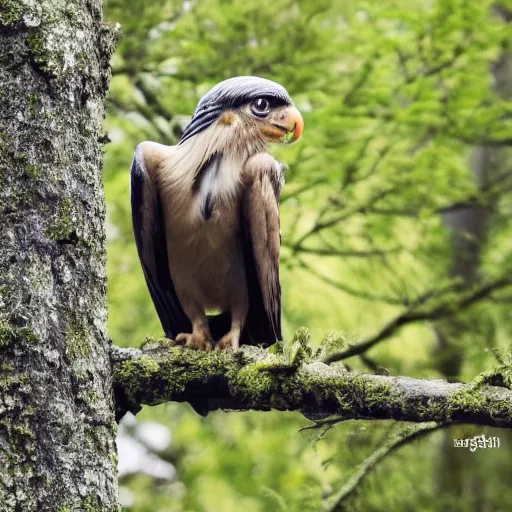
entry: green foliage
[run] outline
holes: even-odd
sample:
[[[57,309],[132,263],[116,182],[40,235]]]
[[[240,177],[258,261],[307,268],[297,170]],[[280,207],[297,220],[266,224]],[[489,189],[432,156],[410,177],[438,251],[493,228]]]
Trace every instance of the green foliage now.
[[[108,219],[109,334],[117,344],[137,347],[146,336],[162,336],[137,257],[131,229],[128,177],[133,148],[145,138],[173,145],[201,95],[218,81],[236,75],[255,74],[280,82],[288,89],[305,118],[304,138],[294,146],[271,150],[290,166],[281,202],[283,318],[285,338],[291,341],[268,350],[289,365],[327,356],[378,336],[382,339],[361,359],[351,358],[347,364],[359,369],[423,377],[475,378],[499,385],[510,385],[508,359],[495,368],[494,350],[508,347],[512,334],[510,307],[512,185],[509,146],[512,139],[512,79],[509,70],[512,24],[505,21],[491,0],[392,1],[212,0],[185,2],[174,0],[104,0],[107,19],[121,23],[123,35],[114,58],[107,130],[112,143],[107,146],[105,176]],[[305,420],[294,414],[272,413],[212,414],[203,420],[180,404],[142,410],[140,417],[159,421],[171,427],[175,440],[169,458],[178,466],[177,480],[165,486],[140,475],[127,483],[136,494],[135,511],[319,510],[388,435],[388,423],[344,423],[309,436],[296,433]],[[509,477],[512,469],[506,449],[456,457],[456,450],[442,443],[463,434],[453,431],[435,433],[388,456],[373,469],[347,504],[347,510],[511,510],[512,498],[506,486],[492,477],[496,470]],[[247,369],[262,388],[269,385],[265,370],[255,366]],[[448,476],[440,469],[444,455],[456,460]],[[506,281],[486,294],[478,293],[486,283]],[[454,406],[463,408],[465,396],[456,396]]]
[[[284,354],[291,365],[298,366],[305,362],[309,362],[312,355],[312,350],[309,344],[311,339],[311,334],[308,328],[300,327],[295,333],[291,342],[285,346]]]

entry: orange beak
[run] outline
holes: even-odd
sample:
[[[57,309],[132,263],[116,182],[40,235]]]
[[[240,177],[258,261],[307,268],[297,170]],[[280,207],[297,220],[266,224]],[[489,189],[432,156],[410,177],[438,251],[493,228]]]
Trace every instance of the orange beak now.
[[[285,122],[282,124],[287,128],[287,132],[284,138],[286,143],[291,144],[299,140],[302,134],[304,127],[304,122],[301,114],[296,107],[292,106],[287,108],[283,113],[285,116]]]
[[[274,115],[267,119],[264,128],[265,135],[273,142],[278,142],[286,144],[291,144],[298,140],[302,134],[304,126],[304,122],[302,116],[297,108],[292,106],[277,111]]]

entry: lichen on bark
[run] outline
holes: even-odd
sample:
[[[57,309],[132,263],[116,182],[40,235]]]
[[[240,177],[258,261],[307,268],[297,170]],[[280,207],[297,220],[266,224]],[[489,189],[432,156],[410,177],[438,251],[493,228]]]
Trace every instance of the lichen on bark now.
[[[106,298],[104,206],[101,168],[103,149],[100,143],[104,113],[103,103],[109,78],[109,58],[114,46],[112,30],[103,24],[101,0],[2,0],[0,8],[0,410],[0,510],[118,510],[115,458],[115,439],[108,338],[106,334]]]
[[[203,414],[215,410],[263,410],[300,411],[308,418],[317,420],[335,416],[340,421],[350,419],[390,419],[412,422],[434,421],[443,424],[463,422],[512,428],[512,391],[499,386],[487,386],[477,381],[467,384],[451,383],[441,380],[428,380],[367,374],[349,371],[341,364],[328,365],[317,359],[312,350],[308,350],[300,336],[295,339],[307,353],[303,358],[289,358],[295,351],[286,350],[280,354],[244,345],[239,352],[196,352],[173,346],[167,341],[146,341],[142,350],[113,347],[114,385],[118,419],[127,411],[135,413],[144,405],[155,405],[168,401],[186,401]],[[316,357],[323,356],[320,350]]]

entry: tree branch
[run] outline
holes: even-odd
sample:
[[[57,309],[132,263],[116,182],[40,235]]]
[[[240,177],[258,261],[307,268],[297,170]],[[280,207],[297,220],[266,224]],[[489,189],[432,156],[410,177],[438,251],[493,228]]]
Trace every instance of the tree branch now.
[[[428,434],[444,426],[443,424],[431,422],[412,425],[408,425],[401,429],[391,433],[384,443],[373,452],[358,466],[354,472],[342,487],[332,496],[327,499],[323,510],[330,512],[341,512],[346,509],[344,506],[345,499],[349,498],[368,474],[372,471],[375,466],[385,458],[397,449],[413,440]]]
[[[343,292],[348,294],[368,301],[379,302],[394,305],[402,305],[405,303],[402,299],[390,296],[374,294],[361,289],[353,288],[341,282],[332,279],[315,270],[315,269],[298,256],[294,261],[294,262],[298,267],[303,269],[318,279]]]
[[[378,333],[366,340],[358,344],[349,346],[345,349],[339,352],[329,355],[323,362],[330,363],[343,360],[353,356],[362,354],[383,340],[387,339],[405,325],[420,321],[431,320],[437,320],[452,316],[480,301],[490,296],[493,292],[511,285],[512,281],[509,277],[502,277],[470,290],[466,293],[460,293],[458,297],[448,295],[439,299],[436,305],[427,309],[417,309],[423,304],[417,303],[413,305],[405,311],[397,316],[382,328]]]
[[[402,247],[397,247],[386,249],[351,250],[345,250],[333,248],[327,248],[323,247],[317,248],[298,245],[289,245],[285,242],[281,244],[284,247],[288,247],[294,251],[306,254],[311,254],[319,256],[333,256],[347,258],[362,258],[381,257],[388,254],[395,254],[401,251]]]
[[[188,402],[201,414],[217,410],[261,410],[299,411],[308,418],[316,420],[334,415],[339,419],[390,419],[413,422],[433,421],[446,424],[457,422],[512,428],[512,391],[504,387],[470,384],[451,383],[441,380],[420,380],[407,377],[395,377],[366,374],[349,371],[339,364],[330,366],[318,361],[302,363],[296,355],[291,363],[284,355],[272,353],[256,347],[244,346],[236,353],[220,351],[203,352],[174,347],[168,340],[146,344],[144,349],[124,349],[113,346],[112,353],[116,414],[119,420],[128,410],[136,414],[143,405],[155,405],[170,401]]]

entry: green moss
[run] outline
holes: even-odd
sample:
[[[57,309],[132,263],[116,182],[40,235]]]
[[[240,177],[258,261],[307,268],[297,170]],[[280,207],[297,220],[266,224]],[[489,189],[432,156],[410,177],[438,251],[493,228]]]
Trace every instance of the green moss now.
[[[311,340],[311,333],[309,329],[305,327],[301,326],[303,327],[298,328],[295,333],[293,339],[294,342],[299,342],[302,346],[307,347]]]
[[[78,12],[76,6],[70,3],[67,3],[64,8],[63,14],[72,24],[76,23],[78,20]]]
[[[399,400],[397,400],[397,393],[390,385],[383,383],[370,381],[370,380],[362,376],[358,378],[353,378],[350,380],[351,392],[351,401],[362,404],[365,407],[371,409],[385,403],[394,402],[397,409],[403,410],[403,403]]]
[[[41,31],[36,31],[29,34],[27,40],[28,46],[32,53],[38,64],[43,64],[46,55],[45,38],[45,34],[41,33]]]
[[[37,178],[39,173],[38,171],[38,167],[34,164],[28,163],[25,166],[25,171],[28,176],[32,178]]]
[[[233,386],[237,388],[237,392],[241,392],[249,399],[266,394],[270,393],[276,385],[278,377],[277,377],[265,370],[269,369],[269,363],[252,363],[242,368],[232,376],[232,380]]]
[[[36,437],[34,432],[29,423],[27,418],[20,418],[14,423],[6,419],[0,421],[0,426],[6,430],[12,453],[23,452],[29,454],[35,453],[35,441]]]
[[[116,468],[118,467],[118,455],[116,450],[113,450],[110,455],[110,458],[113,466]]]
[[[37,166],[29,161],[28,157],[24,154],[16,153],[14,156],[14,165],[24,172],[24,174],[31,178],[35,178],[39,175],[39,171]]]
[[[63,61],[63,54],[55,51],[50,51],[47,47],[47,43],[48,35],[45,30],[40,30],[29,33],[27,39],[27,43],[33,57],[34,62],[36,63],[41,71],[55,78],[62,74],[60,63]],[[46,23],[52,23],[48,19]]]
[[[24,5],[20,4],[20,0],[3,0],[1,4],[0,15],[0,25],[7,26],[12,25],[20,20],[22,15],[26,9]]]
[[[35,410],[33,406],[29,405],[24,407],[22,412],[21,415],[23,417],[29,417],[34,416],[35,412]]]
[[[19,436],[32,439],[35,439],[35,435],[32,429],[30,428],[26,425],[14,425],[12,428],[13,432]]]
[[[491,370],[477,375],[473,381],[474,384],[479,386],[484,384],[502,387],[512,390],[512,351],[507,351],[495,350],[494,353],[499,363],[499,365]]]
[[[9,325],[4,322],[0,321],[0,349],[5,348],[17,343],[24,342],[34,344],[38,342],[38,337],[30,328],[26,327],[16,327]]]
[[[137,360],[137,369],[138,373],[141,377],[146,378],[150,377],[154,374],[160,370],[160,365],[156,361],[149,357],[143,356]]]
[[[89,404],[94,404],[98,403],[100,399],[99,395],[95,391],[91,390],[86,392],[87,402],[88,400]]]
[[[238,399],[247,407],[301,410],[306,416],[316,414],[319,410],[344,418],[358,417],[393,418],[405,420],[442,422],[480,415],[491,407],[491,415],[502,421],[510,422],[510,406],[498,399],[490,397],[486,388],[479,389],[477,385],[466,386],[442,400],[424,395],[402,392],[400,387],[391,380],[344,370],[340,365],[328,366],[318,361],[297,366],[291,363],[281,354],[274,354],[252,347],[245,347],[237,353],[214,351],[210,353],[192,351],[177,347],[168,347],[161,346],[162,350],[117,364],[115,371],[116,386],[122,387],[128,405],[136,410],[139,404],[155,405],[170,400],[179,400],[190,395],[192,400],[198,383],[214,384],[219,380],[229,385],[229,394]],[[294,340],[300,346],[302,341]]]
[[[338,413],[342,414],[353,409],[354,404],[372,407],[392,394],[391,388],[379,383],[370,383],[363,377],[355,380],[353,375],[340,373],[334,379],[327,366],[325,375],[320,371],[307,371],[302,367],[293,365],[280,354],[275,355],[258,349],[247,348],[235,354],[229,352],[215,351],[208,353],[185,350],[179,347],[172,347],[161,354],[155,353],[154,357],[142,356],[134,360],[125,361],[117,365],[115,380],[122,388],[128,403],[133,404],[144,403],[154,405],[173,398],[182,393],[194,388],[194,382],[208,382],[214,380],[218,374],[229,383],[231,395],[240,397],[247,404],[256,403],[260,409],[267,402],[268,407],[283,410],[300,408],[314,396],[316,400],[328,400],[332,409],[334,400],[334,406]],[[145,396],[145,390],[152,387],[144,385],[147,381],[157,380],[160,393]],[[312,409],[318,408],[317,402],[309,404]],[[301,347],[305,339],[295,341]],[[344,393],[337,392],[343,388]]]
[[[355,336],[337,332],[328,332],[321,341],[320,345],[315,354],[315,359],[320,360],[336,352],[340,352],[357,343],[357,339]]]
[[[2,391],[2,394],[6,394],[11,388],[17,384],[17,379],[16,379],[11,375],[6,374],[2,374],[1,376],[0,374],[0,391]]]
[[[448,412],[448,419],[457,419],[458,414],[465,413],[476,417],[481,414],[494,418],[501,423],[508,424],[512,422],[512,412],[509,401],[503,400],[490,399],[488,390],[474,382],[472,386],[468,386],[454,393],[450,396],[447,408]]]
[[[283,355],[284,353],[284,345],[282,341],[278,341],[266,349],[269,353],[277,355]]]
[[[40,98],[39,94],[37,93],[30,93],[28,96],[28,101],[29,109],[32,114],[36,114],[39,110],[38,106]]]
[[[80,52],[82,53],[79,53],[76,60],[77,62],[77,71],[82,73],[87,71],[86,70],[88,69],[89,61],[90,58],[88,54],[84,52]]]
[[[311,339],[311,332],[306,327],[300,327],[295,333],[291,342],[284,347],[284,354],[291,365],[298,366],[304,362],[310,362],[312,354],[312,349],[309,344]]]
[[[56,218],[54,215],[53,223],[46,228],[46,235],[53,240],[64,240],[69,239],[74,230],[73,213],[71,198],[65,198],[60,204]]]
[[[69,362],[81,358],[85,358],[89,356],[91,352],[91,350],[87,331],[84,329],[75,329],[67,333],[66,338],[66,356]]]
[[[20,174],[24,174],[30,177],[34,174],[38,172],[34,165],[30,163],[28,157],[24,154],[12,152],[12,146],[7,142],[11,139],[6,138],[7,144],[1,139],[5,136],[8,137],[7,132],[0,132],[0,181],[13,177],[13,173]],[[11,189],[12,192],[2,205],[0,203],[0,208],[6,207],[14,210],[23,209],[21,205],[33,203],[33,187],[19,186]]]
[[[453,412],[461,411],[478,410],[481,406],[481,397],[479,397],[479,390],[475,387],[465,387],[451,395],[449,401],[449,409]]]
[[[10,372],[14,371],[14,365],[12,361],[4,361],[0,362],[0,373],[3,373]]]
[[[119,378],[125,385],[124,390],[128,397],[134,401],[133,396],[137,389],[136,383],[139,378],[149,379],[160,370],[159,364],[149,357],[143,356],[135,360],[126,361],[122,363],[118,371]]]
[[[81,45],[74,45],[65,47],[58,42],[62,37],[62,28],[63,24],[68,30],[71,35],[75,32],[73,27],[79,26],[78,17],[78,12],[75,5],[68,5],[63,9],[55,9],[50,12],[44,13],[44,19],[38,30],[30,31],[27,38],[27,44],[32,56],[33,61],[37,66],[40,74],[46,74],[45,78],[51,78],[57,82],[61,82],[67,79],[71,74],[76,72],[76,63],[80,61],[79,53],[75,54],[74,50],[78,50]]]
[[[195,381],[206,381],[210,376],[227,368],[226,362],[226,353],[222,351],[216,351],[205,353],[199,351],[185,350],[181,347],[170,347],[162,352],[163,358],[157,353],[153,356],[143,355],[135,359],[122,362],[116,367],[116,383],[121,386],[128,402],[132,404],[139,403],[146,388],[145,383],[152,380],[158,380],[158,388],[161,392],[161,396],[155,396],[148,402],[143,402],[152,405],[160,403],[172,395],[185,391],[187,386]]]
[[[59,508],[59,512],[110,512],[119,511],[122,509],[114,508],[106,508],[100,504],[96,496],[90,493],[79,505],[70,505],[66,503]]]
[[[94,448],[97,453],[103,454],[105,451],[104,445],[102,441],[101,435],[97,432],[97,427],[87,428],[84,432],[85,439]]]
[[[143,350],[155,350],[160,349],[164,347],[170,347],[175,346],[173,341],[165,337],[157,338],[146,337],[141,344],[140,347]]]
[[[82,508],[83,512],[104,512],[104,508],[99,502],[97,498],[93,494],[89,494],[89,495],[85,500],[82,505]]]

